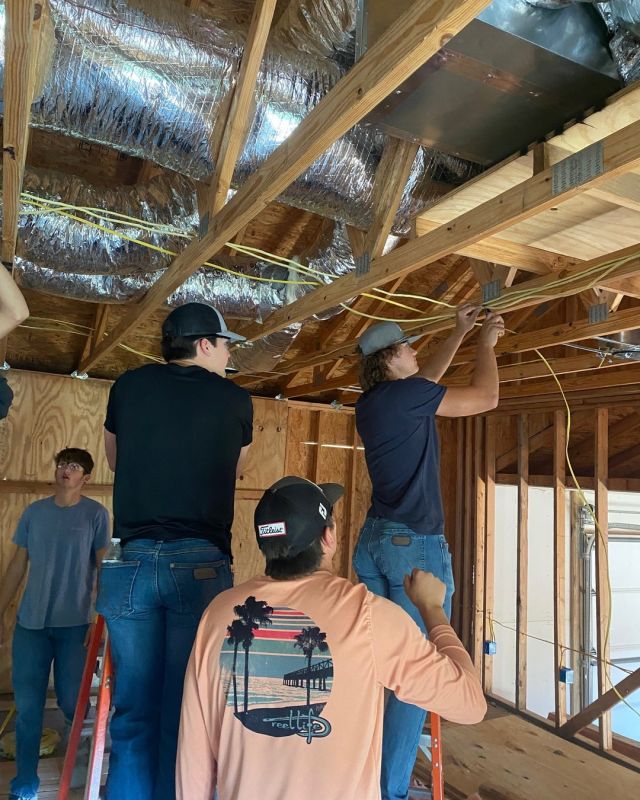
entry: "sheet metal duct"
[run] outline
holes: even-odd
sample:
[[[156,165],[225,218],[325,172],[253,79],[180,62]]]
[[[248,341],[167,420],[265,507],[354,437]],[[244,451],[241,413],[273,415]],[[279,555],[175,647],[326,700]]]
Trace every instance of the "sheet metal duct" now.
[[[586,4],[574,4],[554,10],[533,7],[524,0],[496,0],[491,5],[379,106],[368,118],[393,134],[419,140],[425,145],[486,166],[491,165],[537,141],[591,107],[599,105],[621,86],[608,50],[606,32],[595,9]],[[362,54],[410,4],[411,0],[389,3],[385,0],[361,0],[356,53]]]

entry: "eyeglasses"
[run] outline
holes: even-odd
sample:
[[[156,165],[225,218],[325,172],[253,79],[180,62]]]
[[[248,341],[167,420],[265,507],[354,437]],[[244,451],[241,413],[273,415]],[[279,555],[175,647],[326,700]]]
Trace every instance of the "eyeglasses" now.
[[[67,462],[61,461],[56,465],[56,469],[62,470],[68,468],[72,471],[76,472],[77,471],[84,470],[83,466],[75,462]]]

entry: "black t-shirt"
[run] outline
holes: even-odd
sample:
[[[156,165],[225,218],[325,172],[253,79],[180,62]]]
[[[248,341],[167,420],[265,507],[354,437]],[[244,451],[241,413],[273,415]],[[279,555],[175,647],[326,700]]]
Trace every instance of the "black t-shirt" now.
[[[4,375],[0,375],[0,419],[4,419],[8,414],[10,408],[14,397],[13,392]]]
[[[362,394],[356,404],[356,425],[365,449],[365,456],[372,485],[372,505],[368,514],[405,524],[418,534],[443,534],[444,520],[439,477],[439,444],[435,416],[446,389],[424,378],[416,376],[402,380],[384,381]]]
[[[126,372],[112,385],[104,428],[117,436],[117,454],[114,493],[114,533],[124,541],[135,537],[168,540],[187,538],[209,539],[225,552],[230,553],[231,526],[233,521],[236,470],[240,449],[251,442],[253,414],[251,397],[246,390],[225,379],[198,366],[183,367],[176,364],[153,364]]]

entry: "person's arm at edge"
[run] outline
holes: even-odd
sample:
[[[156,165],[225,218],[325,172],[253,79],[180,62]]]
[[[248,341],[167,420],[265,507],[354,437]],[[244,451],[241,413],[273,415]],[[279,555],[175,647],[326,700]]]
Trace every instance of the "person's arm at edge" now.
[[[0,339],[4,338],[15,328],[27,319],[29,315],[29,310],[25,300],[20,290],[8,270],[3,265],[0,271]]]
[[[494,348],[498,339],[504,332],[504,322],[500,316],[495,314],[488,314],[481,329],[476,354],[476,361],[470,384],[464,387],[448,387],[436,412],[436,416],[451,417],[462,417],[481,413],[491,410],[497,406],[499,401],[499,378],[496,357]]]
[[[28,565],[28,552],[26,548],[20,546],[16,546],[16,550],[5,573],[2,577],[0,592],[0,643],[3,643],[4,635],[4,630],[3,617],[7,608],[15,596],[26,573]]]
[[[109,468],[114,473],[116,468],[117,446],[117,439],[116,435],[105,428],[104,433],[105,452]]]
[[[456,326],[450,336],[445,340],[437,345],[437,347],[433,352],[428,354],[423,364],[419,370],[418,375],[435,383],[439,382],[449,367],[465,336],[473,327],[480,311],[479,307],[466,303],[457,310]]]
[[[217,766],[216,755],[207,725],[199,688],[196,662],[199,658],[200,646],[197,638],[186,671],[183,694],[176,765],[176,800],[211,800],[216,786]]]

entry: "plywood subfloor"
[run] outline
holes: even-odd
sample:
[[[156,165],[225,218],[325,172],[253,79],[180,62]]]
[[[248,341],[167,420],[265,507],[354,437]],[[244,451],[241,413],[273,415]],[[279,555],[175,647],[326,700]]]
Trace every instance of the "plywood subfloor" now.
[[[446,783],[452,787],[454,796],[466,797],[477,792],[483,800],[628,800],[638,796],[640,788],[640,774],[632,769],[617,764],[591,751],[566,741],[520,717],[496,708],[490,708],[485,720],[477,726],[464,726],[445,723],[443,730],[444,770]]]

